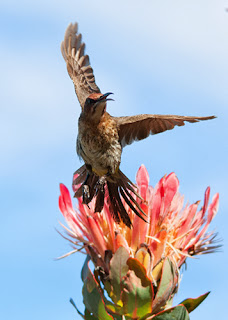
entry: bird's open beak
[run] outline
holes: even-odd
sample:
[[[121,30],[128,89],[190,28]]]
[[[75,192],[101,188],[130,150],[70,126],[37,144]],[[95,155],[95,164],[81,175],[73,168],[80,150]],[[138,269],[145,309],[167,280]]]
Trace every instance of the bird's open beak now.
[[[106,93],[100,97],[97,101],[114,101],[114,99],[108,98],[107,97],[112,94],[114,93],[109,92],[107,93]]]

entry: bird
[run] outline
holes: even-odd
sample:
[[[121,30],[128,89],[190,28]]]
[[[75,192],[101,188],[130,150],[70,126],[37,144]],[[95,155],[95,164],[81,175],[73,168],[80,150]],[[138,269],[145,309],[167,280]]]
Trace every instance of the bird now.
[[[138,216],[142,219],[147,222],[147,217],[140,204],[144,201],[139,194],[136,185],[129,180],[120,169],[121,155],[124,147],[131,144],[132,142],[144,139],[151,135],[157,134],[172,129],[176,126],[183,126],[185,122],[194,123],[203,120],[215,119],[215,116],[198,117],[192,116],[164,115],[142,114],[131,116],[125,116],[115,117],[110,115],[106,110],[108,101],[112,100],[110,92],[103,94],[100,90],[95,81],[93,70],[90,64],[89,56],[85,54],[85,43],[82,42],[82,35],[78,31],[78,23],[71,24],[66,28],[64,39],[61,44],[61,49],[62,55],[66,63],[68,73],[73,82],[75,90],[81,109],[81,113],[78,120],[78,133],[76,145],[76,151],[79,157],[85,163],[74,173],[73,184],[76,189],[74,196],[77,198],[82,197],[84,204],[88,205],[95,197],[95,203],[94,212],[101,212],[104,206],[104,202],[105,194],[108,194],[109,204],[110,211],[115,222],[119,224],[122,222],[131,229],[132,223],[128,213],[129,207]]]

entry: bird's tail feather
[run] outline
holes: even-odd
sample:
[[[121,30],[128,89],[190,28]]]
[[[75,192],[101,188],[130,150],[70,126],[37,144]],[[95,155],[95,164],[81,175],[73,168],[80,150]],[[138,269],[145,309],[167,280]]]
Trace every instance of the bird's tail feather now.
[[[82,166],[74,172],[73,179],[73,186],[76,185],[80,184],[80,183],[84,182],[85,178],[86,180],[87,170],[85,164]]]
[[[116,223],[120,223],[121,221],[131,229],[132,224],[125,205],[124,206],[123,199],[128,207],[138,216],[146,222],[147,222],[143,216],[147,216],[136,199],[145,200],[138,194],[136,185],[131,182],[120,170],[113,176],[109,178],[108,176],[102,180],[103,177],[99,177],[93,173],[87,171],[85,165],[80,168],[74,173],[73,185],[73,189],[75,193],[74,197],[79,197],[83,196],[83,202],[88,205],[94,197],[95,199],[95,203],[94,212],[101,212],[104,206],[105,195],[108,195],[108,203],[110,211]],[[85,184],[89,187],[89,196],[84,198],[83,192],[83,188]]]
[[[81,167],[74,173],[72,187],[73,185],[73,189],[75,192],[74,197],[78,198],[83,196],[83,189],[84,183],[86,180],[86,184],[90,187],[90,195],[87,199],[86,197],[86,204],[88,204],[93,198],[95,194],[96,190],[96,184],[98,183],[99,177],[92,173],[89,173],[87,170],[85,165],[84,165]],[[79,187],[77,186],[80,185]]]
[[[95,208],[94,212],[101,212],[104,206],[105,191],[103,190],[98,190],[96,193],[96,197]]]

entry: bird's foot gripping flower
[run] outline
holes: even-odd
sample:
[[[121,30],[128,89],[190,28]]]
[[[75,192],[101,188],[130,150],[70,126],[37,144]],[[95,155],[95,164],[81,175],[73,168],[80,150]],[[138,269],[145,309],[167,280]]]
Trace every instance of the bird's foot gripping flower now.
[[[87,259],[82,270],[83,290],[85,309],[84,319],[152,319],[156,320],[167,319],[174,319],[185,320],[189,319],[189,313],[197,307],[206,297],[207,293],[195,299],[187,299],[175,307],[172,307],[172,300],[177,291],[180,279],[179,275],[181,266],[185,263],[187,257],[216,251],[221,246],[215,244],[216,233],[207,233],[208,226],[217,213],[219,197],[216,193],[209,206],[210,188],[206,189],[203,207],[197,212],[199,202],[183,207],[183,198],[178,191],[179,183],[174,173],[162,178],[154,189],[149,184],[149,178],[145,167],[141,166],[137,174],[137,183],[140,194],[146,201],[139,204],[147,215],[148,224],[128,209],[133,226],[132,230],[122,223],[115,223],[109,211],[106,199],[102,212],[94,214],[92,203],[90,210],[79,198],[78,209],[74,211],[68,189],[64,185],[60,185],[61,194],[59,200],[59,206],[68,224],[67,233],[75,251],[81,250],[87,254]],[[89,268],[89,260],[93,260],[94,272]]]

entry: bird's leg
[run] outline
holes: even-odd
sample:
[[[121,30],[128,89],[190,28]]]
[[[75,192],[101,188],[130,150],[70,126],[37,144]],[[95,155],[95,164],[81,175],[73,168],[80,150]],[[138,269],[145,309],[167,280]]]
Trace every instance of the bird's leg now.
[[[83,203],[88,205],[88,204],[90,201],[90,188],[88,184],[87,186],[87,182],[90,176],[91,169],[90,167],[92,166],[86,165],[87,173],[86,179],[85,180],[82,186],[82,193]]]
[[[82,187],[82,192],[83,202],[84,204],[88,204],[90,196],[90,194],[89,185],[86,184],[90,175],[89,172],[88,172],[85,180]]]
[[[100,190],[103,194],[104,192],[104,186],[106,182],[106,175],[102,176],[101,176],[98,181],[96,185],[96,195]]]
[[[108,177],[110,177],[112,173],[111,172],[109,169],[108,172],[104,175],[100,177],[96,185],[96,192],[97,194],[100,190],[103,194],[105,192],[104,187]]]

